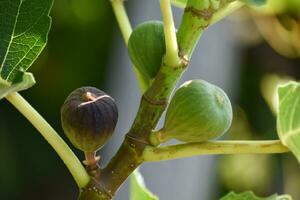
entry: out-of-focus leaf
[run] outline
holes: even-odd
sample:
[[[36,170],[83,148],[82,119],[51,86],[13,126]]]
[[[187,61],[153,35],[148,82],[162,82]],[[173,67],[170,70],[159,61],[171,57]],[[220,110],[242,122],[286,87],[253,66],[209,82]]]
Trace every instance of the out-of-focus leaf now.
[[[49,13],[52,6],[52,0],[1,0],[0,3],[0,99],[2,98],[11,92],[23,90],[30,87],[35,83],[32,75],[24,72],[32,65],[46,44],[47,38],[51,23],[51,19]]]
[[[279,195],[275,194],[269,197],[264,197],[266,198],[261,197],[257,197],[253,192],[250,191],[238,194],[231,192],[225,196],[220,199],[221,200],[292,200],[292,198],[288,195]]]
[[[299,83],[291,81],[289,83],[279,86],[278,89],[279,104],[277,122],[277,128],[278,134],[283,144],[289,148],[300,162],[300,87]]]
[[[290,77],[282,77],[276,74],[268,74],[263,76],[260,86],[260,87],[262,95],[264,98],[270,109],[276,117],[278,110],[277,112],[278,106],[278,95],[277,91],[278,85],[288,83],[286,82],[292,81],[292,78]]]
[[[138,170],[134,170],[136,171],[131,175],[130,182],[130,200],[159,200],[157,199],[159,198],[154,195],[146,188],[143,177],[142,176]]]

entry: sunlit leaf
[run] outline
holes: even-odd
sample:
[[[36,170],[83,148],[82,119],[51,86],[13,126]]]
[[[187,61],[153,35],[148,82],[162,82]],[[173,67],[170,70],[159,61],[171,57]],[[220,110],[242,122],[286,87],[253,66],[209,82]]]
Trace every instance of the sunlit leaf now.
[[[52,0],[0,0],[0,99],[2,98],[11,92],[23,90],[29,88],[35,83],[33,76],[25,72],[29,68],[39,55],[46,44],[47,40],[47,36],[50,28],[51,20],[49,16],[49,12],[52,6]]]
[[[278,89],[279,104],[277,122],[277,128],[278,134],[283,144],[287,146],[297,158],[300,162],[300,87],[299,83],[295,82],[289,82],[289,83],[279,86]]]
[[[134,170],[136,171],[131,175],[130,182],[130,200],[159,200],[157,199],[159,198],[154,195],[146,188],[143,177],[142,176],[138,170]]]
[[[221,200],[292,200],[292,198],[288,195],[279,195],[275,194],[271,196],[267,197],[257,197],[253,192],[249,191],[248,192],[244,192],[239,194],[232,192],[231,192],[225,196],[220,199]]]

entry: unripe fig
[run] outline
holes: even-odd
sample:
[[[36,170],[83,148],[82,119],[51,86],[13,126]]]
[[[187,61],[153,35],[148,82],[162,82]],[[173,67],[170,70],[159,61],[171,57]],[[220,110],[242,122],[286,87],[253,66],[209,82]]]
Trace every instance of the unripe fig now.
[[[66,135],[74,146],[79,149],[85,152],[94,152],[104,145],[111,136],[117,123],[118,113],[117,107],[113,98],[108,95],[104,92],[94,87],[82,87],[75,90],[68,96],[61,109],[61,116],[62,126]]]
[[[139,25],[135,28],[130,36],[128,44],[128,49],[130,58],[133,63],[140,72],[144,76],[149,80],[153,79],[157,73],[161,65],[163,57],[166,51],[165,46],[165,39],[164,34],[163,23],[159,21],[149,21]]]
[[[161,133],[166,138],[173,138],[185,142],[198,142],[205,141],[216,138],[224,134],[230,126],[232,121],[232,107],[229,99],[223,90],[214,85],[202,80],[192,80],[184,83],[175,93],[171,101],[168,109],[166,115],[165,123]]]

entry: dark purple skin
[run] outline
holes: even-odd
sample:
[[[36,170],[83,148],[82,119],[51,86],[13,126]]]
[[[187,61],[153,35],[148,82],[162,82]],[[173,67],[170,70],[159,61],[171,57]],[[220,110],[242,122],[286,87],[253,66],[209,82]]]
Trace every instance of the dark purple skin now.
[[[85,152],[93,152],[97,150],[103,146],[112,135],[117,122],[118,116],[118,112],[117,107],[113,98],[108,95],[104,92],[94,87],[82,87],[73,91],[68,97],[64,103],[61,109],[61,116],[62,126],[66,135],[75,147]]]

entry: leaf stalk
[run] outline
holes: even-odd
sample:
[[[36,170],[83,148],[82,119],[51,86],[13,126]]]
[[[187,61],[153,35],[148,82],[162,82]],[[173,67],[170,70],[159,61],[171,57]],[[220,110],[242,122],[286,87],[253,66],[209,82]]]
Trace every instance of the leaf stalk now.
[[[41,134],[54,149],[65,164],[74,178],[79,188],[83,188],[89,183],[90,179],[88,174],[83,166],[79,160],[70,148],[52,127],[48,123],[19,93],[15,92],[5,97],[17,110],[25,116],[28,120]]]

